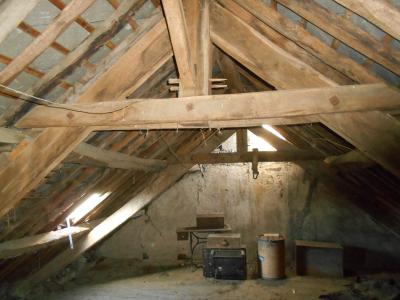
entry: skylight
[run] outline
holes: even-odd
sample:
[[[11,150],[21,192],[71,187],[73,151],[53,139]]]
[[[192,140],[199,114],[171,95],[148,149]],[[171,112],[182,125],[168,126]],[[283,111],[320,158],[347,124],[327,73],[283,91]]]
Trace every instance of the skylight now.
[[[275,129],[272,126],[265,124],[261,126],[268,131],[273,134],[277,137],[281,139],[286,141],[286,138],[282,135]]]
[[[248,151],[252,151],[252,149],[256,148],[260,151],[277,151],[277,149],[275,148],[265,140],[259,137],[252,133],[253,132],[248,131]]]
[[[93,193],[78,206],[77,206],[67,218],[73,224],[77,223],[79,221],[91,211],[96,207],[110,195],[110,192],[109,192],[101,194],[99,193]]]

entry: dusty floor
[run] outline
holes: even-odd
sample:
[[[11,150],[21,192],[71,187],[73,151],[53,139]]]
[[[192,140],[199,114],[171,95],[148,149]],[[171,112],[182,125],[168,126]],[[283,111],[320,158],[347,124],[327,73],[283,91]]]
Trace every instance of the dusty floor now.
[[[250,280],[237,282],[233,281],[219,281],[204,279],[202,275],[202,270],[186,267],[153,274],[122,279],[101,283],[78,282],[66,286],[64,291],[51,294],[43,294],[36,299],[64,300],[115,299],[139,299],[143,300],[150,299],[261,299],[270,300],[287,299],[318,299],[320,295],[344,290],[351,279],[332,279],[301,277],[290,277],[286,280],[276,281]]]

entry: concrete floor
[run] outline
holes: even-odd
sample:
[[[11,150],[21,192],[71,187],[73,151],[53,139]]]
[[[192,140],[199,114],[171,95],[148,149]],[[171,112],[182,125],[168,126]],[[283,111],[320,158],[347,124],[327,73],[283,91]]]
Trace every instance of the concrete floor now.
[[[239,281],[218,281],[203,278],[201,269],[194,269],[187,267],[153,274],[116,280],[100,283],[89,283],[68,285],[63,291],[51,294],[43,294],[36,299],[62,300],[123,299],[139,299],[144,300],[153,299],[261,299],[265,300],[296,299],[318,299],[320,295],[344,290],[350,279],[336,279],[301,277],[290,277],[284,280],[276,281],[253,280]]]

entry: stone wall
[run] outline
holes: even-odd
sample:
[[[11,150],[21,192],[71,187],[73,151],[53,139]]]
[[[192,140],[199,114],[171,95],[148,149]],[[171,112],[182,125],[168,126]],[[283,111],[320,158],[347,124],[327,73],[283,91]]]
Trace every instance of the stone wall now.
[[[251,166],[247,164],[204,166],[202,172],[197,166],[187,175],[150,205],[146,213],[131,220],[115,233],[98,249],[97,254],[106,257],[125,259],[137,259],[151,265],[173,265],[181,263],[176,259],[179,253],[188,253],[187,242],[177,241],[176,228],[195,225],[196,213],[224,212],[225,222],[233,228],[233,232],[241,233],[243,243],[247,245],[249,270],[253,274],[256,269],[256,235],[264,233],[282,233],[286,239],[286,257],[288,267],[293,266],[294,260],[293,240],[300,239],[342,243],[345,247],[345,262],[347,271],[399,269],[400,239],[385,228],[377,224],[363,211],[351,204],[350,200],[339,191],[328,187],[318,178],[314,178],[297,165],[290,163],[262,163],[260,167],[260,174],[257,180],[252,179]]]

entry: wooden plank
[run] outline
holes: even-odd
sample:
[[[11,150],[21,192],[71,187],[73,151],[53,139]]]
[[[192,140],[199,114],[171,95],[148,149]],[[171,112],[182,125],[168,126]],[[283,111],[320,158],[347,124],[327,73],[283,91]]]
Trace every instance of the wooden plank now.
[[[352,59],[341,54],[325,44],[318,38],[314,36],[302,26],[297,24],[262,2],[249,0],[237,1],[236,2],[246,9],[263,22],[301,47],[305,49],[313,55],[353,80],[356,82],[373,83],[381,81],[376,75]],[[226,1],[221,1],[222,3],[226,3]]]
[[[200,0],[199,25],[197,39],[198,37],[198,47],[196,59],[196,95],[206,95],[211,94],[211,85],[210,80],[212,77],[212,48],[210,34],[210,9],[209,0]]]
[[[400,54],[398,50],[389,51],[387,47],[385,47],[381,40],[377,39],[367,32],[358,27],[347,18],[330,12],[314,1],[308,0],[295,1],[287,0],[276,0],[280,3],[331,35],[338,40],[346,44],[372,60],[385,67],[400,76]]]
[[[145,188],[89,232],[89,234],[80,239],[76,244],[74,249],[66,249],[39,270],[13,287],[14,294],[22,296],[28,292],[31,287],[40,282],[55,274],[61,269],[72,262],[82,254],[103,240],[138,212],[158,197],[183,176],[193,165],[187,165],[179,164],[168,167],[162,171],[149,182]],[[207,141],[207,146],[200,142],[200,146],[187,145],[184,149],[177,154],[181,155],[188,154],[192,151],[211,151],[230,136],[233,132],[225,132],[220,136],[216,135],[211,139]]]
[[[195,81],[194,58],[192,54],[187,26],[184,13],[183,5],[181,0],[162,0],[162,4],[164,11],[173,50],[179,73],[180,82],[179,93],[180,96],[189,96],[195,94]]]
[[[34,8],[38,4],[39,0],[28,0],[24,1],[14,0],[6,0],[1,3],[0,8],[0,29],[1,27],[0,36],[0,43],[3,42],[10,33],[17,28],[17,27]]]
[[[343,246],[339,244],[335,243],[326,242],[312,241],[299,240],[295,240],[295,243],[296,247],[303,247],[318,248],[337,249],[343,250]]]
[[[400,40],[400,10],[393,4],[386,0],[375,1],[373,0],[335,0],[336,2],[352,11],[361,16],[367,20],[395,38],[395,39]]]
[[[253,158],[253,152],[243,152],[241,153],[203,153],[195,154],[189,157],[181,157],[181,162],[175,162],[179,163],[208,164],[224,164],[239,163],[252,162]],[[324,157],[320,154],[315,152],[302,150],[293,150],[287,151],[284,150],[280,151],[258,151],[258,162],[288,162],[295,161],[316,160],[320,160]]]
[[[74,152],[101,162],[105,164],[107,167],[131,170],[150,170],[154,171],[162,169],[166,167],[167,165],[166,161],[155,159],[146,159],[128,155],[120,152],[112,151],[105,150],[89,144],[85,143],[80,143],[74,150]]]
[[[38,250],[42,249],[67,240],[70,234],[74,238],[79,237],[86,233],[91,229],[88,227],[76,226],[72,226],[72,227],[35,235],[34,236],[30,236],[15,240],[7,241],[0,244],[0,259],[6,259],[15,257],[34,252]]]
[[[8,84],[14,80],[18,75],[21,72],[41,54],[55,41],[60,34],[64,32],[73,21],[77,17],[81,14],[93,4],[95,0],[79,1],[81,0],[72,0],[66,7],[55,19],[38,38],[35,39],[29,46],[25,48],[23,52],[16,57],[13,62],[0,72],[0,82],[4,84]]]
[[[236,131],[236,148],[238,153],[244,153],[248,151],[248,142],[247,129],[241,129]]]
[[[296,68],[297,64],[296,59],[281,49],[275,49],[272,56],[270,45],[265,42],[254,33],[254,29],[218,5],[213,5],[211,17],[212,22],[211,33],[212,40],[220,47],[225,49],[233,57],[243,64],[265,81],[275,84],[278,89],[320,86],[332,86],[337,85],[333,82],[328,80],[322,80],[319,75],[309,76],[305,75],[318,73],[310,67],[305,65],[302,70]],[[400,166],[397,161],[393,164],[393,156],[397,157],[398,149],[400,149],[400,141],[397,137],[400,130],[400,126],[392,120],[388,120],[384,114],[377,112],[364,112],[366,113],[354,115],[354,124],[358,124],[362,123],[367,124],[374,124],[368,132],[368,135],[360,134],[359,130],[364,130],[369,127],[359,128],[351,125],[353,122],[353,114],[343,114],[339,117],[343,119],[341,125],[332,118],[332,123],[330,123],[330,117],[324,117],[324,124],[359,148],[368,157],[378,162],[387,170],[397,176],[400,171]],[[288,66],[293,62],[294,67],[280,68],[281,74],[277,74],[268,71],[275,63],[279,66],[283,58]],[[391,154],[381,147],[386,143],[390,143]],[[240,31],[242,36],[251,37],[243,41],[235,35]],[[284,78],[292,78],[293,80],[284,82]],[[307,81],[302,80],[303,76],[307,76]],[[343,128],[346,124],[350,124],[347,129]],[[250,39],[256,43],[247,43]],[[378,124],[373,121],[379,119]],[[258,47],[253,47],[254,44],[258,44]],[[364,119],[362,122],[360,118]]]
[[[47,174],[56,166],[91,132],[92,128],[54,128],[45,130],[30,143],[20,143],[8,163],[0,172],[0,179],[2,183],[0,208],[0,216],[4,215],[44,179]],[[154,37],[153,31],[158,31],[159,27],[150,19],[150,30],[148,34],[143,34],[126,43],[122,43],[112,51],[112,57],[105,60],[101,65],[94,77],[99,80],[89,81],[83,89],[83,93],[74,95],[76,103],[93,100],[89,93],[96,94],[98,99],[102,95],[109,99],[110,94],[115,95],[113,82],[118,81],[119,93],[123,93],[128,89],[132,90],[132,84],[145,81],[157,70],[157,66],[164,57],[165,51],[162,39],[157,39],[158,34]],[[165,22],[161,26],[161,32],[165,34],[169,43]],[[111,82],[105,84],[104,77],[111,78]],[[14,180],[16,176],[20,180]]]
[[[253,93],[185,97],[179,100],[175,98],[165,99],[156,99],[116,101],[88,104],[69,105],[64,109],[42,106],[38,107],[29,116],[24,118],[17,123],[18,128],[27,128],[93,126],[107,126],[118,129],[131,125],[165,123],[190,125],[207,127],[214,122],[229,121],[238,127],[246,127],[245,121],[259,122],[258,126],[264,125],[261,121],[276,118],[300,117],[312,115],[339,113],[354,111],[383,110],[398,109],[400,102],[400,93],[396,88],[381,84],[373,84],[369,85],[358,85],[282,91],[272,91]]]

